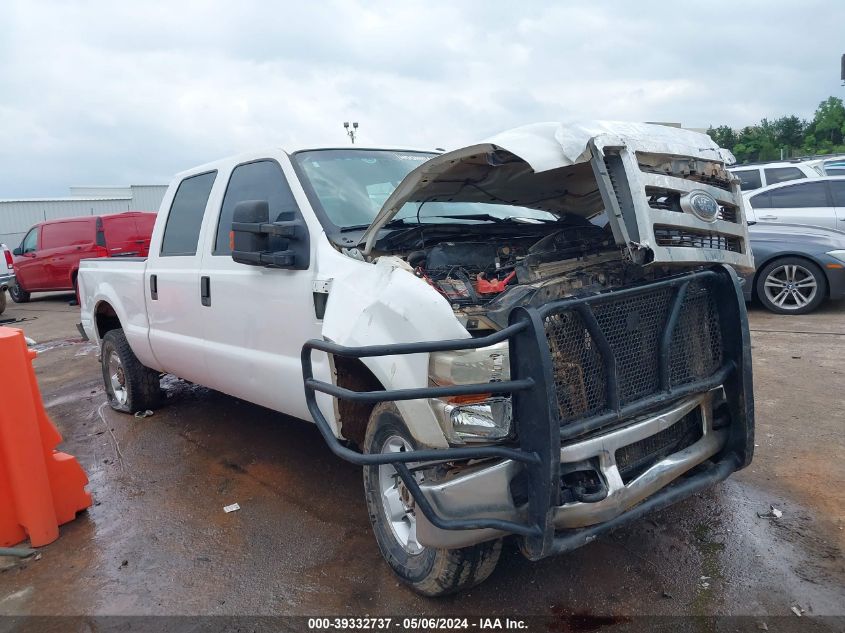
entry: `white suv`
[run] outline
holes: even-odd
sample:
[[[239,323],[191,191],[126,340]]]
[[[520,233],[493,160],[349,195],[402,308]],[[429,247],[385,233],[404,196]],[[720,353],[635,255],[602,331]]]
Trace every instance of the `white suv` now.
[[[728,170],[740,179],[740,186],[743,191],[751,191],[762,187],[792,180],[808,178],[819,178],[822,174],[807,163],[799,162],[784,161],[778,162],[732,167]]]

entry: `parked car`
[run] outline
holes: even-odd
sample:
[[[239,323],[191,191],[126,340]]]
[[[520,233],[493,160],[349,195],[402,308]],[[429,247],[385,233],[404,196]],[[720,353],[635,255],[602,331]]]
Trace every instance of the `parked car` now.
[[[84,260],[79,270],[82,330],[100,345],[103,381],[111,408],[127,413],[161,406],[160,375],[166,372],[295,417],[312,419],[335,455],[363,466],[364,495],[379,549],[401,580],[426,596],[454,592],[485,580],[497,563],[503,536],[515,535],[529,560],[567,552],[632,519],[705,489],[751,462],[753,450],[753,402],[748,324],[735,267],[749,271],[752,265],[740,188],[723,166],[732,157],[703,134],[655,125],[597,122],[570,126],[546,123],[527,126],[445,154],[396,149],[333,148],[250,153],[204,165],[176,175],[162,201],[147,260]],[[610,208],[608,230],[587,220]]]
[[[7,301],[6,296],[6,290],[12,285],[14,285],[15,278],[13,264],[13,257],[11,252],[5,244],[0,244],[0,315],[5,311]]]
[[[732,167],[728,170],[740,179],[740,186],[743,191],[751,191],[774,184],[795,180],[809,178],[817,178],[825,174],[806,162],[798,160],[741,165]]]
[[[751,223],[749,232],[757,272],[745,274],[744,289],[746,300],[757,300],[770,311],[780,314],[805,314],[814,310],[827,299],[845,299],[845,232],[815,226],[781,223]]]
[[[26,234],[19,247],[14,250],[14,263],[16,283],[9,288],[10,295],[15,302],[21,303],[29,301],[31,292],[44,291],[77,290],[77,275],[80,261],[86,258],[148,256],[150,237],[155,221],[155,213],[135,211],[98,216],[89,216],[49,220],[35,225]]]
[[[820,226],[836,230],[845,229],[845,176],[826,176],[810,180],[777,184],[746,194],[748,218],[750,221],[771,222],[780,222]]]
[[[835,176],[840,175],[845,177],[845,155],[836,155],[824,158],[812,160],[807,163],[822,175]]]

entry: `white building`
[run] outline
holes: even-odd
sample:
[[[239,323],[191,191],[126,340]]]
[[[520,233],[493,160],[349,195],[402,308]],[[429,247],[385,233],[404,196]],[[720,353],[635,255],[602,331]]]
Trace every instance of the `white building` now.
[[[48,198],[0,199],[0,243],[4,243],[11,248],[16,247],[30,227],[39,222],[50,219],[114,213],[126,211],[150,211],[157,212],[168,185],[131,185],[129,186],[71,186],[69,197]]]

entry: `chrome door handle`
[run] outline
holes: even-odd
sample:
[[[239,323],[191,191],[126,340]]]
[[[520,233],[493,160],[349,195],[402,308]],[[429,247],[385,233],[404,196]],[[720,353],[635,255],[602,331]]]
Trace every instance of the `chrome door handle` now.
[[[766,216],[760,216],[758,217],[762,220],[776,220],[777,218],[777,216],[768,215]]]

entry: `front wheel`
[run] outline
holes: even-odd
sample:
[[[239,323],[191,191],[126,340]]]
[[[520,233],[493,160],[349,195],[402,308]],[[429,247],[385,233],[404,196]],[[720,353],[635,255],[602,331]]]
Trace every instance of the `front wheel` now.
[[[102,341],[102,354],[101,363],[106,394],[110,406],[117,411],[130,413],[157,408],[161,403],[161,391],[159,373],[143,365],[137,358],[128,343],[122,329],[114,329],[105,334]]]
[[[416,539],[417,512],[412,497],[392,465],[364,466],[364,487],[370,519],[380,551],[387,562],[400,579],[420,594],[427,596],[439,596],[457,592],[472,587],[486,580],[496,567],[501,551],[501,539],[458,549],[434,549],[423,545]],[[413,450],[414,442],[395,406],[391,403],[383,403],[376,406],[371,415],[366,433],[364,449],[368,453],[389,453]]]
[[[16,303],[25,303],[29,302],[30,298],[30,294],[21,287],[19,282],[17,281],[10,286],[9,287],[9,293],[12,299]]]
[[[776,314],[806,314],[816,309],[824,300],[827,294],[827,280],[822,270],[812,262],[798,257],[781,257],[767,264],[758,275],[756,285],[756,294],[763,306]]]

